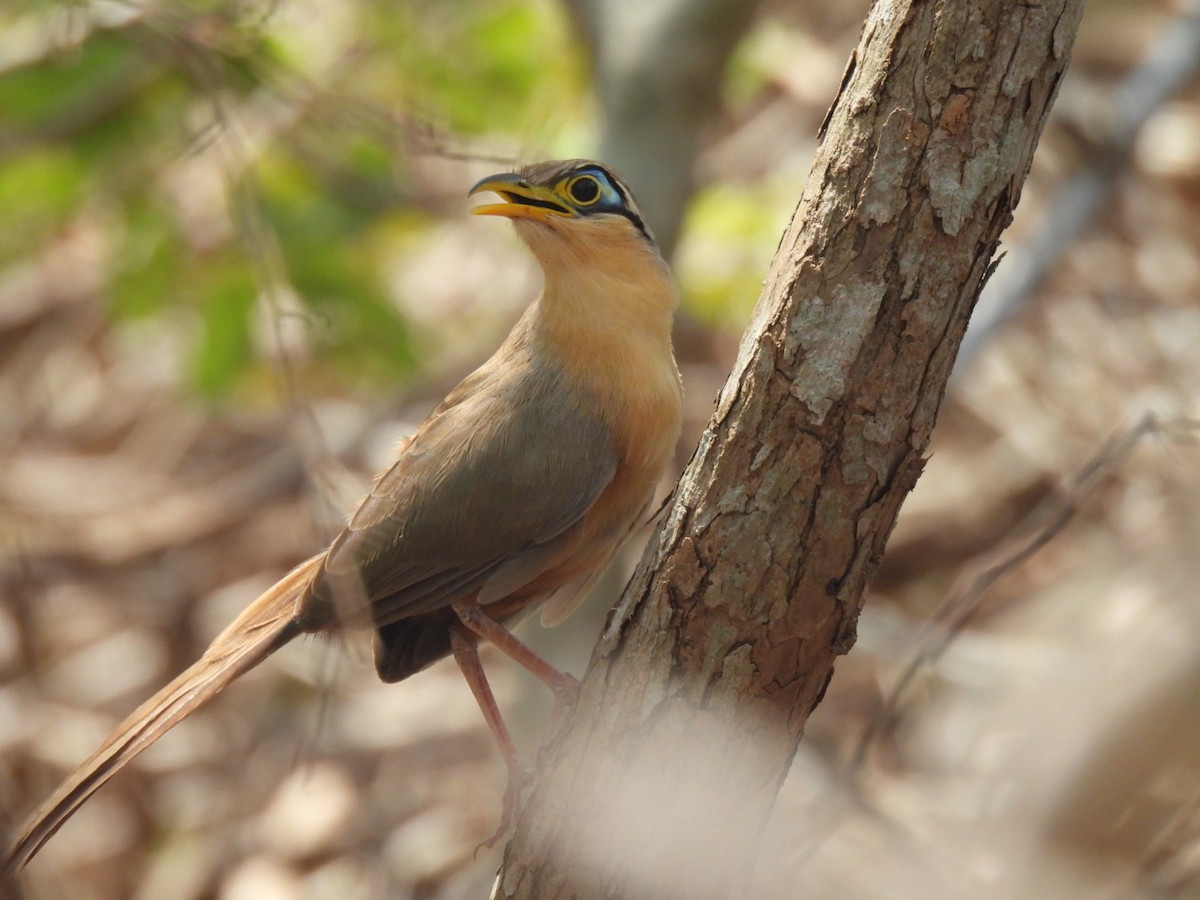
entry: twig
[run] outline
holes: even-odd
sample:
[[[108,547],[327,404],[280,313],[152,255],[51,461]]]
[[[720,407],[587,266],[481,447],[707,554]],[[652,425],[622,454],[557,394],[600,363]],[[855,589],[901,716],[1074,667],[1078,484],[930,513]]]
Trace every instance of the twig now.
[[[991,587],[1021,566],[1062,531],[1086,499],[1100,483],[1120,467],[1137,444],[1148,435],[1166,435],[1176,438],[1195,435],[1200,428],[1200,422],[1182,419],[1161,422],[1152,414],[1146,414],[1128,430],[1109,439],[1067,482],[1062,489],[1045,498],[1014,530],[1012,537],[995,550],[966,565],[946,601],[929,622],[911,657],[861,736],[846,770],[849,781],[859,775],[871,750],[886,727],[893,720],[910,687],[921,672],[936,661],[977,610]]]

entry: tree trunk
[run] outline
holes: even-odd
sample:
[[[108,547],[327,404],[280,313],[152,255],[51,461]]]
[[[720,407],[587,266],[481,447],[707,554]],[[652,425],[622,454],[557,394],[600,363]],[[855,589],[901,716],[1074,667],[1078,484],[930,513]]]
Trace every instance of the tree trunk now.
[[[746,884],[762,828],[837,656],[852,647],[861,602],[904,498],[915,483],[958,346],[1031,162],[1032,154],[1064,70],[1081,14],[1083,0],[880,0],[872,11],[829,116],[806,190],[777,254],[733,372],[667,513],[598,645],[574,712],[548,731],[533,790],[506,853],[495,896],[507,898],[727,897]]]

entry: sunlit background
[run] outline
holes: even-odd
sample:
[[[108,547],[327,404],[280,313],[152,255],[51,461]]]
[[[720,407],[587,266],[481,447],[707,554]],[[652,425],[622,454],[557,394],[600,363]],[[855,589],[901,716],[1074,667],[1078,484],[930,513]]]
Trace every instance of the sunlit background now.
[[[499,341],[538,288],[538,271],[504,222],[469,218],[465,191],[477,178],[535,159],[598,155],[625,173],[674,265],[684,294],[676,341],[689,406],[680,469],[708,417],[780,235],[803,189],[819,125],[836,92],[868,3],[550,0],[185,2],[5,0],[0,26],[0,824],[24,815],[146,695],[185,666],[256,593],[326,542],[401,437]],[[839,665],[766,832],[749,898],[1200,897],[1200,456],[1200,10],[1192,0],[1092,0],[1050,125],[945,405],[926,472],[904,512],[862,618],[859,644]],[[111,782],[47,846],[22,883],[27,898],[283,900],[485,897],[501,851],[472,852],[498,819],[505,769],[453,663],[396,686],[377,683],[366,647],[312,642],[286,648]],[[504,709],[530,759],[551,699],[506,660],[484,653]],[[623,578],[616,572],[571,623],[526,637],[577,674]]]

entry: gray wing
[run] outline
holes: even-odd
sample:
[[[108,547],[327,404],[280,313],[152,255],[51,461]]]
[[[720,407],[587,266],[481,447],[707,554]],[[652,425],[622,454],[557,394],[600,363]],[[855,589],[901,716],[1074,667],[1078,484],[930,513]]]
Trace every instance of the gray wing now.
[[[314,584],[314,595],[332,600],[344,612],[347,604],[338,592],[353,594],[350,605],[360,610],[368,606],[373,624],[381,625],[442,607],[483,588],[490,595],[502,584],[506,594],[532,579],[554,561],[553,541],[579,521],[613,477],[618,465],[607,427],[553,377],[518,378],[507,384],[485,383],[476,392],[442,408],[418,431],[399,459],[378,481],[329,551],[324,569]]]

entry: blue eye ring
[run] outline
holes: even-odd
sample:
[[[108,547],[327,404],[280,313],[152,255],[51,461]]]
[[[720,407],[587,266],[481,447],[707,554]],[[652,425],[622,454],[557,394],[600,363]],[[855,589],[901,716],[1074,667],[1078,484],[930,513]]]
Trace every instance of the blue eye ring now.
[[[566,186],[566,195],[571,202],[581,207],[594,205],[599,202],[603,195],[603,188],[598,178],[594,175],[584,173],[569,180]]]

